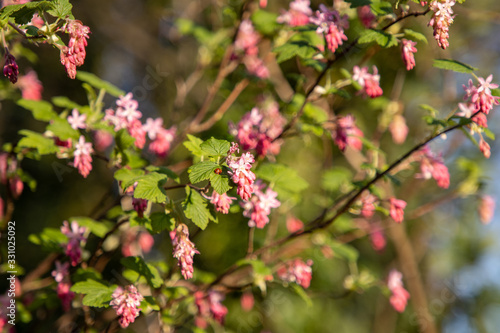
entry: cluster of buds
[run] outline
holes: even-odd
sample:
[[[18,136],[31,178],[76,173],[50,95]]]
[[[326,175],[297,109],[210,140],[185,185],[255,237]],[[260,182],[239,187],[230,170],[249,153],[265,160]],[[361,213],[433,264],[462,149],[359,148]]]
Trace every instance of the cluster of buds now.
[[[260,40],[260,36],[255,30],[253,25],[250,20],[246,19],[241,22],[234,44],[236,51],[243,53],[242,61],[250,74],[254,75],[262,79],[265,79],[269,77],[269,70],[258,56],[258,49],[257,45]]]
[[[420,160],[420,167],[421,173],[416,175],[417,178],[421,178],[426,179],[434,178],[438,186],[445,189],[449,187],[450,181],[450,176],[447,168],[444,164],[441,156],[433,154],[429,147],[425,146],[420,150],[415,153]]]
[[[455,0],[433,0],[429,5],[429,7],[434,13],[428,25],[433,27],[434,31],[433,34],[438,44],[442,49],[446,49],[449,45],[448,39],[449,37],[449,28],[453,21],[453,11],[451,7],[455,4]]]
[[[92,169],[92,157],[91,155],[94,151],[92,147],[92,143],[86,142],[85,137],[81,135],[78,142],[75,146],[75,150],[73,154],[74,156],[74,161],[71,165],[75,167],[81,175],[85,178],[87,177]]]
[[[76,67],[83,65],[86,55],[85,47],[87,46],[87,40],[89,37],[90,29],[88,26],[84,26],[80,20],[68,20],[62,28],[62,31],[70,35],[70,40],[67,46],[62,46],[61,48],[60,57],[62,65],[64,65],[68,76],[73,80],[76,76]]]
[[[281,204],[279,200],[277,200],[277,193],[270,188],[267,188],[265,192],[262,191],[265,186],[261,181],[257,181],[254,187],[254,194],[249,201],[241,203],[241,204],[244,209],[243,216],[250,218],[248,223],[249,227],[256,227],[261,229],[265,227],[269,222],[269,216],[271,212],[271,208],[278,208]]]
[[[6,76],[13,84],[17,82],[19,73],[19,69],[14,56],[9,52],[7,48],[5,48],[5,64],[3,70],[4,76]]]
[[[251,150],[255,149],[259,156],[264,156],[269,153],[275,155],[279,153],[281,141],[275,139],[281,134],[286,123],[286,119],[280,114],[277,103],[273,101],[262,108],[255,107],[251,111],[246,113],[238,123],[237,126],[232,125],[232,131],[236,136],[243,150]]]
[[[18,163],[17,159],[13,156],[9,156],[8,153],[2,152],[0,155],[0,182],[4,185],[9,185],[10,193],[14,199],[18,199],[22,193],[24,188],[24,184],[18,174]],[[3,199],[0,198],[0,214],[3,218]]]
[[[173,257],[178,260],[178,266],[181,267],[181,273],[185,279],[189,279],[193,277],[193,258],[195,254],[199,254],[199,251],[196,250],[194,243],[189,240],[189,232],[188,227],[184,224],[179,224],[174,231],[170,231],[170,237],[172,241],[173,249]]]
[[[390,298],[390,302],[394,309],[399,312],[403,312],[405,310],[408,300],[410,296],[409,292],[403,287],[402,279],[402,275],[398,270],[393,270],[389,273],[388,282],[388,287],[392,294]]]
[[[307,289],[310,285],[310,282],[312,278],[312,267],[313,261],[309,259],[305,263],[301,258],[296,258],[289,261],[279,267],[276,272],[278,277],[282,280],[286,282],[292,283],[293,282],[298,284]]]
[[[310,22],[317,26],[316,32],[324,36],[326,41],[327,47],[330,51],[334,53],[343,42],[347,40],[347,36],[344,34],[344,30],[349,28],[349,23],[347,15],[340,16],[340,14],[335,10],[331,10],[322,4],[319,5],[320,10],[315,12],[315,16],[310,18]]]
[[[235,197],[229,197],[226,193],[222,194],[220,194],[215,191],[213,191],[212,195],[208,198],[213,205],[214,205],[217,212],[221,212],[223,214],[228,214],[231,205],[233,200],[237,200],[236,199]]]
[[[371,98],[375,98],[380,96],[384,93],[380,86],[380,75],[378,74],[378,70],[376,66],[373,66],[373,74],[368,73],[368,67],[361,68],[358,66],[353,66],[353,73],[352,80],[358,83],[361,87],[360,93],[365,97],[368,96]]]
[[[364,136],[362,131],[356,126],[354,117],[351,115],[337,117],[335,121],[335,128],[332,132],[332,137],[335,143],[343,153],[348,145],[359,152],[362,148],[362,142],[360,138]]]
[[[222,303],[224,299],[224,295],[219,292],[211,290],[206,294],[200,291],[195,292],[194,296],[195,298],[195,303],[198,309],[198,314],[196,315],[195,322],[196,326],[204,330],[207,326],[207,322],[211,317],[217,322],[222,325],[224,323],[224,319],[227,314],[228,310]]]
[[[389,213],[390,217],[397,223],[401,223],[404,219],[404,208],[405,210],[407,204],[404,200],[400,200],[393,197],[392,196],[389,200],[390,204],[390,208]]]
[[[115,310],[117,315],[120,316],[119,321],[120,326],[124,328],[128,327],[130,323],[134,322],[139,315],[140,310],[139,307],[144,297],[139,293],[134,285],[129,285],[124,290],[122,287],[118,286],[115,290],[112,295],[112,300],[110,304]]]
[[[229,173],[232,177],[232,181],[237,185],[237,193],[244,201],[248,201],[254,191],[254,182],[256,178],[255,174],[251,170],[252,165],[255,161],[254,156],[249,152],[242,154],[239,158],[234,155],[235,152],[239,151],[238,144],[233,143],[227,157],[226,162],[230,169]]]
[[[86,227],[80,227],[76,221],[72,221],[70,226],[68,222],[64,221],[61,228],[61,232],[68,237],[68,242],[62,246],[65,248],[65,253],[69,258],[72,266],[77,266],[81,258],[81,244],[86,241],[86,237],[84,236],[86,232]]]
[[[57,283],[57,296],[61,301],[64,311],[70,311],[71,303],[75,295],[75,293],[70,290],[71,286],[71,283],[69,275],[69,262],[61,263],[58,259],[55,263],[56,269],[51,273]]]
[[[404,39],[401,40],[402,48],[402,57],[408,71],[414,68],[415,64],[415,60],[414,55],[417,51],[416,47],[415,46],[417,43],[410,40]]]

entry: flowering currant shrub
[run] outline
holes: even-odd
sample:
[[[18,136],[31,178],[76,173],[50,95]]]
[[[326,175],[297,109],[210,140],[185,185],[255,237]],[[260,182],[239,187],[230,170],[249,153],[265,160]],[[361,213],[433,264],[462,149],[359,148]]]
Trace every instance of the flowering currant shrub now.
[[[45,257],[38,263],[19,261],[8,267],[3,247],[1,272],[17,271],[16,312],[15,326],[3,305],[0,309],[0,332],[33,332],[41,326],[43,332],[188,331],[222,331],[279,332],[332,331],[332,325],[362,303],[369,317],[382,316],[401,331],[438,332],[442,324],[427,298],[424,253],[416,244],[422,242],[420,217],[451,201],[473,198],[475,218],[486,226],[494,217],[495,200],[487,191],[479,161],[492,156],[494,135],[487,123],[500,101],[500,92],[492,74],[439,53],[453,47],[453,24],[464,0],[402,1],[337,0],[321,3],[299,0],[287,2],[243,1],[215,3],[210,25],[187,14],[168,22],[172,47],[184,43],[197,49],[169,61],[182,63],[187,54],[197,63],[191,74],[176,72],[173,102],[156,116],[136,89],[100,78],[103,73],[86,71],[87,52],[100,28],[77,18],[69,0],[23,1],[4,1],[0,14],[4,60],[1,98],[8,99],[29,119],[25,128],[16,128],[17,139],[3,144],[0,154],[0,232],[4,235],[26,197],[45,196],[38,170],[50,163],[60,181],[86,202],[50,215],[37,228],[27,239]],[[425,71],[444,74],[460,73],[456,96],[440,102],[442,97],[410,103],[403,81]],[[51,97],[43,89],[45,83],[33,68],[37,50],[56,48],[65,82],[78,85],[87,98],[73,100],[62,91]],[[371,331],[356,319],[339,325],[338,331]],[[304,311],[327,317],[324,323],[306,322]],[[338,313],[330,319],[324,309],[333,307]],[[94,199],[103,187],[108,187],[102,200]],[[7,294],[0,297],[0,304],[8,304]],[[411,79],[424,87],[432,83]],[[397,315],[411,320],[396,322]],[[96,191],[89,196],[86,185]]]

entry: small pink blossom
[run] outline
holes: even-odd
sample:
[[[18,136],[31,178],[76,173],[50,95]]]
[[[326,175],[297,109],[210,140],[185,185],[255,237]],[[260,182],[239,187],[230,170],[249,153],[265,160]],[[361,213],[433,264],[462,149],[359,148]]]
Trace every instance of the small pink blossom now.
[[[152,119],[154,118],[148,118],[143,126],[143,129],[147,132],[148,136],[151,140],[155,140],[157,136],[163,129],[163,119],[161,118]]]
[[[15,176],[9,179],[9,184],[12,195],[15,198],[13,199],[18,199],[22,193],[24,188],[24,185],[22,181],[19,176],[15,175]]]
[[[252,292],[244,292],[241,296],[240,301],[243,311],[247,312],[251,311],[254,306],[255,301]]]
[[[115,290],[112,295],[112,300],[110,304],[115,310],[117,315],[120,316],[119,321],[120,326],[124,328],[128,327],[131,322],[132,324],[139,315],[141,302],[143,300],[143,296],[139,293],[134,285],[130,285],[123,289],[122,287],[118,286]]]
[[[349,22],[347,16],[342,16],[335,10],[330,10],[322,4],[319,5],[320,10],[316,11],[314,16],[309,19],[310,23],[317,25],[316,33],[324,35],[327,44],[327,48],[331,50],[334,53],[343,42],[347,40],[347,36],[344,33],[344,29],[347,29],[349,26]]]
[[[211,197],[209,198],[211,203],[215,205],[216,211],[220,212],[224,214],[228,214],[231,205],[233,200],[237,200],[236,199],[235,197],[230,197],[225,193],[221,195],[214,191]]]
[[[70,226],[66,220],[61,228],[61,232],[68,237],[68,243],[63,245],[66,255],[70,258],[71,266],[77,266],[77,265],[81,258],[81,243],[86,241],[86,237],[84,235],[87,229],[78,225],[77,221],[72,221]]]
[[[431,177],[434,178],[438,186],[445,189],[449,187],[450,181],[450,176],[447,168],[444,164],[441,156],[434,155],[431,151],[428,146],[426,146],[416,153],[417,158],[420,158],[420,167],[421,173],[416,175],[418,179],[419,178],[430,179]]]
[[[76,145],[74,153],[74,161],[72,165],[77,168],[80,174],[85,178],[87,177],[92,169],[92,158],[91,154],[94,152],[91,143],[87,143],[83,135],[79,137],[79,141]]]
[[[484,195],[480,197],[478,208],[479,218],[480,216],[480,221],[485,225],[490,223],[494,215],[495,208],[496,204],[494,198],[488,195]]]
[[[395,144],[400,144],[404,143],[408,134],[409,130],[405,119],[402,115],[398,114],[396,114],[389,125],[389,130],[391,134],[393,140]]]
[[[486,158],[490,158],[491,154],[490,145],[484,140],[482,136],[480,138],[479,146],[480,150]]]
[[[398,270],[393,270],[389,273],[388,282],[388,287],[392,294],[390,298],[390,302],[394,309],[399,312],[403,312],[405,309],[410,295],[408,291],[404,289],[402,281],[402,275]]]
[[[146,210],[148,203],[148,202],[146,199],[134,198],[132,200],[132,205],[135,211],[136,211],[139,218],[143,218],[144,212]]]
[[[340,116],[336,118],[336,129],[332,132],[332,136],[336,145],[337,145],[343,153],[348,145],[355,150],[362,150],[362,142],[360,138],[364,136],[362,131],[355,125],[355,118],[351,115],[347,115],[345,116]]]
[[[306,289],[310,286],[310,282],[312,278],[312,267],[313,261],[309,259],[305,263],[301,258],[296,258],[289,261],[279,267],[276,273],[281,280],[291,283],[294,282],[300,285]]]
[[[224,299],[224,295],[219,292],[211,290],[206,295],[203,291],[198,291],[194,293],[195,303],[198,309],[198,314],[196,315],[195,322],[196,326],[204,330],[207,326],[207,321],[211,318],[215,319],[219,324],[223,325],[225,317],[228,311],[226,307],[221,303]]]
[[[81,129],[85,129],[87,126],[85,122],[87,117],[85,114],[79,114],[78,110],[77,109],[73,109],[71,115],[67,117],[67,120],[71,127],[76,130],[80,128]]]
[[[260,182],[256,182],[255,192],[250,201],[242,204],[245,210],[242,215],[251,219],[248,222],[249,227],[256,227],[261,229],[265,227],[269,222],[269,216],[271,212],[271,208],[276,208],[281,205],[280,201],[276,199],[277,193],[268,187],[265,193],[261,191],[265,185],[259,181]]]
[[[66,24],[62,28],[62,30],[70,35],[70,40],[67,46],[62,46],[60,54],[61,62],[65,67],[68,76],[73,80],[76,76],[76,67],[83,65],[86,55],[86,50],[88,35],[90,31],[89,27],[83,25],[81,21],[77,20],[70,20],[68,19]]]
[[[402,44],[402,56],[405,64],[408,71],[414,68],[415,64],[415,60],[414,55],[417,51],[418,50],[414,47],[417,43],[410,40],[404,39],[401,40]]]
[[[375,98],[380,96],[384,93],[380,86],[380,75],[378,74],[378,70],[376,66],[373,66],[373,74],[368,73],[368,67],[361,68],[357,66],[353,66],[353,74],[352,79],[358,83],[361,87],[360,93],[365,97],[368,96],[371,98]]]
[[[17,87],[21,90],[22,96],[23,99],[32,100],[41,100],[43,88],[42,84],[38,78],[37,74],[34,70],[30,70],[24,75],[19,77],[17,84],[16,82]]]
[[[149,150],[155,154],[160,158],[164,158],[168,154],[170,150],[171,144],[174,140],[176,131],[176,126],[172,126],[169,130],[162,128],[156,134],[155,140],[151,142],[149,146]]]
[[[363,217],[368,218],[372,217],[375,211],[375,204],[378,200],[378,198],[372,194],[364,192],[364,194],[361,199],[362,208],[361,209],[361,213]]]
[[[129,122],[127,129],[130,135],[135,139],[134,144],[137,148],[142,149],[144,146],[146,142],[146,131],[144,130],[142,125],[140,121],[136,119],[132,120],[134,121]]]
[[[401,223],[403,221],[404,217],[404,210],[407,204],[405,201],[394,198],[390,198],[390,215],[393,220],[397,223]]]
[[[313,12],[310,7],[310,0],[295,0],[290,2],[288,11],[281,10],[281,15],[277,19],[277,23],[285,23],[291,26],[301,26],[309,24],[309,17],[312,16]]]
[[[142,256],[145,254],[150,252],[154,244],[154,238],[150,233],[146,231],[142,231],[137,228],[129,228],[125,233],[122,244],[121,250],[124,257],[133,256]]]
[[[189,240],[189,232],[188,227],[184,224],[179,224],[174,231],[170,231],[170,236],[172,241],[173,249],[173,257],[178,259],[178,266],[181,267],[181,273],[185,279],[189,279],[193,277],[193,258],[195,254],[199,254],[199,252],[195,247],[194,243]]]
[[[51,274],[56,282],[62,282],[64,278],[68,276],[69,274],[69,263],[67,262],[62,263],[58,260],[55,261],[56,268],[55,270],[51,272]]]
[[[70,282],[66,280],[65,280],[57,284],[57,295],[58,297],[61,301],[63,308],[64,311],[69,311],[71,308],[71,303],[74,297],[75,297],[75,293],[70,290],[71,286]]]
[[[94,132],[94,137],[93,135],[96,150],[101,151],[105,151],[113,142],[113,135],[110,133],[104,130],[97,130],[99,131]]]
[[[364,6],[357,7],[357,13],[360,20],[364,27],[368,29],[370,28],[374,28],[376,25],[376,17],[374,13],[372,11],[370,5],[366,5]]]
[[[8,78],[11,82],[11,83],[15,84],[17,81],[19,73],[19,69],[14,56],[9,52],[7,48],[5,48],[5,64],[3,70],[4,76]]]
[[[228,167],[231,169],[229,173],[232,177],[232,181],[238,186],[237,193],[244,201],[248,201],[254,190],[253,185],[256,178],[255,174],[250,170],[255,160],[251,153],[247,152],[238,158],[233,155],[228,155],[227,160]]]
[[[240,54],[243,53],[242,57],[242,61],[245,65],[249,73],[258,77],[264,79],[269,77],[269,72],[263,61],[258,56],[258,47],[257,45],[260,40],[260,35],[255,30],[252,23],[249,19],[245,19],[241,22],[234,44],[235,48]]]
[[[304,223],[299,219],[294,216],[291,215],[287,217],[286,224],[287,229],[289,233],[294,233],[300,230],[304,227]]]
[[[386,238],[383,231],[382,230],[379,226],[373,226],[370,235],[371,244],[374,250],[378,251],[382,251],[386,246],[387,243]]]
[[[472,80],[468,80],[468,86],[462,85],[466,93],[464,99],[470,99],[471,103],[473,103],[475,107],[474,112],[480,111],[487,115],[494,105],[499,105],[500,97],[492,95],[491,89],[499,88],[498,84],[491,83],[494,76],[490,75],[485,79],[479,76],[478,80],[479,82],[477,86],[474,85]]]

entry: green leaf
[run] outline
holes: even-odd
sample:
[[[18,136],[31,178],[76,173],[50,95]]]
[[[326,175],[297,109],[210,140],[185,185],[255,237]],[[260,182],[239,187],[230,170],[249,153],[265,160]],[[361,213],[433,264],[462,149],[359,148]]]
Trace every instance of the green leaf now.
[[[251,20],[256,30],[265,35],[270,35],[275,32],[279,25],[276,20],[278,16],[277,14],[269,12],[262,10],[256,10],[251,16]]]
[[[355,8],[371,4],[371,1],[369,0],[345,0],[345,2],[347,2],[351,4],[350,8]]]
[[[215,191],[219,194],[223,194],[227,192],[227,191],[231,189],[231,187],[229,184],[229,178],[227,174],[216,174],[214,171],[210,176],[210,181],[211,185]]]
[[[410,29],[404,29],[404,33],[410,38],[427,43],[428,43],[427,38],[421,33],[414,31]]]
[[[38,152],[38,153],[42,155],[55,153],[59,150],[55,144],[53,139],[47,138],[42,135],[38,133],[27,130],[22,130],[18,132],[24,136],[18,143],[17,147],[30,148],[35,148]]]
[[[183,205],[185,216],[201,229],[204,230],[207,226],[210,220],[214,220],[207,207],[206,200],[196,191],[192,189],[188,186],[186,186],[186,198],[183,203]]]
[[[142,302],[141,303],[141,307],[140,307],[142,311],[148,311],[149,309],[153,311],[160,311],[160,308],[155,299],[153,296],[144,296],[144,298]]]
[[[63,119],[58,117],[58,118],[53,119],[51,123],[47,126],[47,130],[50,131],[61,140],[66,140],[70,138],[74,139],[75,140],[79,138],[80,134],[81,133],[77,130],[72,128],[70,124],[68,123],[66,119]]]
[[[309,45],[309,43],[305,41],[292,41],[282,45],[274,48],[273,52],[277,53],[278,55],[276,59],[277,62],[280,63],[297,56],[304,59],[310,58],[319,51],[317,47]]]
[[[117,97],[124,96],[125,92],[112,84],[108,82],[101,79],[94,74],[82,71],[77,71],[76,78],[89,84],[95,88],[99,89],[103,89],[112,96]]]
[[[44,249],[55,253],[62,252],[61,244],[67,243],[68,239],[59,229],[53,228],[44,228],[40,234],[30,234],[28,238],[34,244],[42,246]]]
[[[213,137],[199,145],[201,146],[200,147],[203,152],[209,156],[218,157],[226,156],[230,148],[230,143],[228,142],[229,141],[216,139]]]
[[[30,2],[23,4],[11,5],[3,7],[0,13],[0,20],[4,20],[9,17],[14,18],[15,23],[23,25],[29,23],[32,19],[34,14],[38,11],[42,12],[54,7],[50,1],[38,1],[36,2]]]
[[[72,286],[70,290],[76,293],[82,294],[86,295],[85,296],[82,301],[83,304],[87,306],[98,307],[109,307],[109,304],[112,299],[111,295],[117,287],[115,286],[109,287],[101,283],[90,279],[85,281],[76,283]]]
[[[49,102],[43,101],[39,101],[23,99],[17,101],[18,105],[32,112],[34,118],[38,120],[47,122],[53,119],[58,118],[58,114],[54,111],[52,106]]]
[[[156,233],[159,233],[165,230],[167,230],[171,231],[171,216],[168,214],[163,213],[165,212],[155,212],[150,215],[152,230],[152,231]]]
[[[122,265],[132,270],[145,277],[149,285],[153,288],[159,288],[163,284],[163,280],[157,270],[154,266],[145,262],[143,258],[130,256],[131,257],[122,258],[120,261]]]
[[[180,182],[180,178],[179,177],[176,173],[169,169],[165,167],[161,166],[156,166],[150,165],[146,167],[146,170],[152,172],[156,172],[161,174],[165,174],[170,179],[172,179],[178,183]]]
[[[188,170],[189,178],[191,182],[191,183],[195,184],[205,180],[209,179],[212,174],[214,174],[214,170],[220,166],[216,163],[211,161],[205,161],[192,165]]]
[[[257,177],[262,179],[268,181],[273,189],[277,191],[280,196],[282,195],[289,196],[295,194],[297,194],[303,190],[308,187],[308,183],[301,177],[297,173],[294,169],[292,169],[287,166],[280,164],[269,164],[262,164],[256,172]]]
[[[69,109],[76,109],[80,110],[84,107],[74,102],[65,96],[56,96],[51,99],[52,103],[56,106]]]
[[[487,128],[483,128],[483,132],[484,132],[486,136],[492,140],[495,140],[495,135],[491,130]]]
[[[434,67],[447,70],[451,70],[456,72],[465,73],[472,73],[478,69],[469,65],[463,63],[455,60],[449,59],[435,59],[433,64],[433,68]]]
[[[120,185],[122,189],[125,189],[130,186],[135,182],[135,179],[139,177],[144,175],[145,173],[143,170],[139,169],[127,169],[124,168],[117,170],[114,175],[114,178],[121,183]]]
[[[342,167],[336,167],[325,171],[322,177],[322,188],[328,191],[335,192],[340,190],[341,186],[345,185],[349,183],[352,177],[352,173],[349,169]]]
[[[67,16],[70,16],[71,19],[75,19],[74,18],[72,14],[72,4],[68,1],[70,0],[53,0],[54,8],[54,9],[48,11],[49,14],[53,16],[58,18],[63,19]]]
[[[203,142],[203,140],[189,134],[188,133],[187,137],[189,141],[185,141],[183,144],[194,156],[198,156],[199,157],[203,156],[203,152],[200,147],[200,146]]]
[[[307,307],[312,307],[313,303],[310,296],[308,295],[302,287],[295,283],[291,285],[292,290],[306,303]]]
[[[379,16],[383,16],[385,15],[392,14],[393,13],[392,4],[389,2],[385,1],[381,1],[379,2],[375,2],[371,4],[371,8],[374,13]]]
[[[26,27],[26,35],[32,37],[38,37],[39,30],[36,26],[30,25]]]
[[[163,186],[167,180],[167,176],[163,174],[154,172],[138,177],[133,181],[138,183],[134,191],[134,198],[145,199],[157,203],[163,203],[167,200],[165,189],[164,191]]]
[[[101,238],[105,236],[108,231],[110,231],[113,225],[109,222],[103,222],[97,221],[88,217],[72,217],[67,220],[71,221],[75,221],[81,226],[88,228],[90,232]]]
[[[127,129],[120,129],[117,133],[115,137],[116,146],[117,146],[119,150],[123,152],[134,144],[135,140],[126,130]]]
[[[398,42],[397,38],[387,32],[369,29],[362,32],[358,41],[360,44],[364,44],[374,42],[385,48],[390,48],[388,47],[397,46]]]

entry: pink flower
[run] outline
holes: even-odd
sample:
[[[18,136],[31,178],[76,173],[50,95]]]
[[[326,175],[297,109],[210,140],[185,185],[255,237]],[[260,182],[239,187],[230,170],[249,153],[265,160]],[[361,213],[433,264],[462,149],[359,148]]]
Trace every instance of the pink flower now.
[[[284,281],[289,283],[294,282],[300,285],[306,289],[310,286],[310,282],[312,278],[312,271],[311,267],[313,263],[313,261],[309,259],[305,263],[301,258],[297,258],[287,262],[283,265],[279,267],[276,273],[280,279]]]
[[[349,25],[347,16],[340,16],[338,12],[334,10],[330,10],[322,4],[319,5],[320,10],[315,12],[315,16],[310,18],[309,21],[314,24],[318,26],[316,32],[319,34],[323,34],[327,43],[327,47],[334,53],[343,42],[343,41],[347,40],[347,36],[344,33],[344,29],[348,29]]]
[[[18,81],[16,85],[18,86],[21,91],[23,99],[32,100],[41,100],[43,88],[42,83],[38,79],[37,73],[33,70],[30,70],[26,75],[20,76]]]
[[[403,39],[401,40],[402,44],[402,55],[405,65],[406,63],[406,68],[408,71],[414,68],[415,64],[415,60],[414,55],[417,51],[415,47],[416,43],[410,40]]]
[[[393,141],[397,144],[401,144],[404,143],[408,134],[409,130],[404,117],[402,115],[396,114],[389,125],[389,130],[392,136]]]
[[[368,29],[370,28],[374,28],[376,25],[376,17],[371,10],[371,7],[368,5],[363,6],[357,7],[357,10],[358,16],[360,20],[364,27]]]
[[[135,139],[134,144],[137,148],[142,149],[144,146],[146,142],[146,132],[143,128],[142,124],[139,120],[135,119],[132,121],[128,123],[127,129],[130,135]]]
[[[486,157],[484,158],[488,158],[491,156],[490,145],[484,140],[482,136],[480,138],[479,146],[480,150],[483,154]]]
[[[19,176],[15,175],[14,177],[9,179],[9,183],[11,192],[13,197],[16,199],[18,199],[22,193],[24,188],[24,185],[22,181]]]
[[[410,295],[408,291],[404,289],[402,282],[402,275],[398,270],[393,270],[389,273],[388,282],[388,287],[392,294],[390,298],[390,302],[394,309],[399,312],[403,312],[405,309]]]
[[[216,211],[220,212],[224,214],[228,214],[229,212],[230,206],[233,200],[237,200],[236,199],[235,197],[230,197],[225,193],[221,195],[214,191],[211,197],[209,198],[211,203],[215,205]]]
[[[254,191],[253,184],[256,178],[254,173],[250,170],[252,165],[255,161],[253,155],[248,152],[238,158],[233,155],[228,155],[227,160],[228,167],[231,169],[229,173],[232,177],[233,182],[238,186],[237,190],[237,194],[245,201],[249,200],[251,195]]]
[[[66,278],[69,274],[69,263],[67,262],[63,263],[63,264],[58,260],[55,261],[56,268],[55,270],[51,272],[51,274],[54,278],[56,282],[62,282],[64,278]]]
[[[81,243],[86,241],[86,237],[84,235],[86,231],[86,227],[80,227],[76,221],[72,221],[71,228],[67,221],[64,221],[61,228],[61,232],[68,237],[68,242],[64,246],[66,255],[70,258],[71,263],[72,267],[77,265],[81,258]]]
[[[94,152],[91,143],[87,143],[83,135],[79,137],[79,141],[76,145],[74,153],[74,159],[73,166],[78,169],[79,173],[85,178],[86,178],[92,169],[92,158],[91,154]]]
[[[71,286],[70,282],[66,280],[63,281],[58,283],[57,288],[57,295],[58,297],[61,301],[63,308],[64,311],[69,311],[71,307],[71,303],[74,297],[75,297],[75,293],[70,290]]]
[[[362,206],[361,211],[361,213],[363,217],[368,218],[372,217],[375,211],[375,204],[378,200],[378,198],[372,194],[370,193],[364,192],[364,194],[361,199]]]
[[[143,218],[144,211],[146,210],[148,203],[149,202],[145,199],[132,198],[132,205],[134,209],[137,213],[139,218]]]
[[[464,99],[470,98],[471,103],[473,103],[475,107],[474,112],[481,111],[487,115],[494,105],[498,105],[499,103],[500,97],[493,96],[491,90],[500,87],[496,84],[491,83],[493,76],[489,75],[486,79],[480,77],[478,78],[479,84],[475,87],[471,79],[470,81],[469,79],[468,86],[462,85],[466,93]]]
[[[373,66],[373,74],[368,73],[368,68],[364,67],[360,69],[358,66],[354,66],[353,71],[353,75],[352,79],[358,83],[361,87],[360,93],[365,97],[368,96],[371,98],[375,98],[381,96],[383,93],[379,83],[380,81],[380,75],[378,75],[378,71],[376,66]]]
[[[148,136],[151,140],[155,140],[157,136],[163,129],[163,119],[161,118],[151,119],[153,118],[148,118],[143,126],[143,129],[147,132]]]
[[[130,323],[134,322],[139,315],[141,302],[143,300],[143,296],[139,293],[134,285],[128,285],[125,290],[122,287],[118,286],[115,290],[112,295],[113,300],[109,303],[115,310],[117,315],[120,316],[119,321],[120,326],[124,328],[128,327]]]
[[[293,0],[289,5],[289,10],[287,11],[282,10],[281,15],[277,19],[277,23],[285,23],[291,26],[301,26],[305,25],[309,23],[309,18],[313,13],[310,7],[310,0]]]
[[[17,82],[19,71],[18,65],[17,65],[15,57],[9,52],[7,48],[5,48],[5,64],[3,70],[4,76],[6,76],[13,84]]]
[[[260,35],[255,30],[252,23],[249,19],[245,19],[241,22],[234,44],[235,50],[243,53],[242,60],[246,67],[249,73],[263,79],[269,77],[269,72],[263,61],[258,56],[258,49],[257,45],[260,40]]]
[[[373,227],[370,233],[370,238],[373,249],[377,251],[382,251],[386,246],[387,242],[384,234],[381,228],[377,226]]]
[[[336,145],[337,145],[342,152],[345,151],[346,147],[349,146],[358,151],[362,149],[362,142],[360,138],[364,136],[362,131],[355,125],[355,118],[351,115],[337,117],[336,122],[336,129],[332,132],[332,136]]]
[[[441,48],[446,49],[449,45],[448,41],[449,35],[449,27],[453,22],[453,11],[451,7],[455,4],[455,0],[433,0],[429,5],[429,7],[434,13],[428,25],[433,26],[434,30],[433,34],[438,44]]]
[[[67,117],[68,122],[71,126],[73,129],[77,130],[78,128],[85,129],[87,126],[85,122],[87,117],[85,114],[79,114],[78,110],[77,109],[73,109],[71,115]]]
[[[304,223],[299,219],[294,216],[291,215],[287,217],[286,224],[287,229],[289,233],[294,233],[300,230],[304,227]]]
[[[495,207],[496,204],[494,198],[488,195],[484,195],[480,197],[478,208],[478,212],[480,217],[480,221],[485,225],[490,223],[494,215]]]
[[[404,217],[404,210],[407,204],[405,201],[394,198],[390,198],[390,215],[393,220],[397,223],[401,223],[403,221]]]
[[[142,231],[138,228],[131,228],[126,231],[124,236],[121,250],[124,257],[133,256],[141,256],[145,254],[150,252],[154,244],[154,239],[150,233],[146,231]]]
[[[434,178],[438,186],[445,189],[449,187],[450,181],[450,176],[447,168],[444,164],[441,156],[437,156],[432,153],[428,146],[426,146],[416,153],[419,158],[421,163],[420,165],[421,173],[416,175],[418,179],[419,178],[430,179],[431,177]]]
[[[118,107],[116,113],[117,116],[123,119],[128,123],[130,123],[142,117],[142,113],[138,110],[137,111],[138,106],[138,102],[133,99],[133,94],[129,92],[129,93],[124,96],[120,96],[116,103]]]
[[[241,297],[240,300],[241,306],[243,310],[243,311],[247,312],[251,311],[253,307],[255,302],[253,294],[250,292],[244,292]]]
[[[81,21],[77,20],[67,20],[67,23],[62,28],[62,30],[70,35],[70,40],[67,46],[62,46],[60,56],[62,65],[64,65],[68,76],[73,80],[76,76],[76,67],[83,65],[86,55],[86,50],[88,35],[90,31],[89,27],[83,25]]]
[[[163,128],[156,133],[156,138],[151,142],[149,146],[149,150],[155,154],[160,158],[164,158],[168,154],[170,150],[171,144],[174,140],[176,131],[176,127],[172,126],[169,130]]]
[[[198,309],[198,314],[196,315],[195,322],[196,326],[204,330],[207,326],[207,320],[211,318],[211,317],[215,320],[220,324],[223,325],[225,316],[227,315],[228,310],[222,303],[224,296],[222,293],[210,290],[207,295],[201,291],[194,292],[195,303]]]
[[[106,131],[102,130],[97,130],[99,131],[94,132],[94,136],[93,136],[95,144],[95,148],[99,151],[105,151],[113,142],[113,135],[110,133]]]
[[[251,219],[248,222],[249,227],[264,228],[269,222],[269,216],[271,212],[271,208],[276,208],[280,206],[280,201],[276,199],[277,193],[269,188],[268,187],[265,193],[261,191],[265,185],[259,181],[256,184],[255,188],[255,192],[250,201],[242,204],[245,210],[242,215]]]
[[[172,240],[173,250],[173,257],[178,259],[178,266],[181,267],[181,273],[185,279],[189,279],[193,277],[193,258],[195,254],[199,254],[199,251],[197,251],[194,244],[189,239],[189,230],[185,224],[179,224],[174,231],[170,232],[170,236]]]

